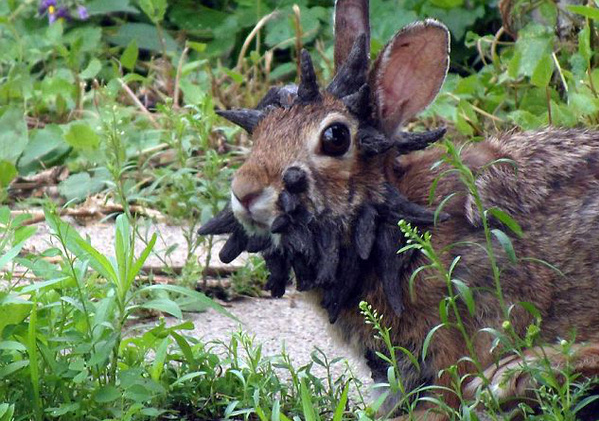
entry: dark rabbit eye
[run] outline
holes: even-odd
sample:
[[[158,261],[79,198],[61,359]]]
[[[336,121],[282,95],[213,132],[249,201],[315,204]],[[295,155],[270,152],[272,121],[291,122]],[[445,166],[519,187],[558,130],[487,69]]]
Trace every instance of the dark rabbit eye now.
[[[321,147],[322,153],[331,156],[341,156],[348,150],[351,142],[351,138],[349,129],[346,124],[338,123],[333,123],[322,131],[321,136]]]

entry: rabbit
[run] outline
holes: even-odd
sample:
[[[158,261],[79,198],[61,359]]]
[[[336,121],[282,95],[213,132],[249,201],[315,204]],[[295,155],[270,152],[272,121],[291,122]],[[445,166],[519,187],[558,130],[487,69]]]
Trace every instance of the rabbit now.
[[[252,134],[253,149],[232,180],[230,204],[199,230],[200,235],[230,234],[219,255],[227,264],[244,251],[262,253],[270,273],[266,287],[276,298],[283,295],[293,272],[297,289],[309,295],[329,320],[337,335],[366,361],[376,382],[386,381],[388,365],[375,354],[386,351],[358,310],[359,301],[367,301],[383,315],[394,344],[409,350],[420,361],[426,334],[440,323],[439,304],[447,295],[447,287],[429,269],[416,273],[411,294],[408,282],[416,269],[428,263],[426,257],[413,250],[397,253],[407,242],[396,224],[401,219],[431,233],[433,242],[447,268],[457,256],[462,256],[452,275],[472,288],[477,312],[471,316],[461,301],[463,322],[478,362],[489,371],[497,397],[518,397],[535,384],[528,378],[507,389],[500,385],[504,366],[513,368],[524,362],[492,352],[493,336],[480,331],[485,328],[503,329],[505,316],[494,289],[492,270],[485,251],[470,244],[486,242],[477,204],[457,176],[440,177],[432,204],[427,200],[433,181],[449,167],[437,164],[444,154],[439,148],[427,147],[444,136],[444,128],[418,133],[401,132],[400,127],[431,103],[443,85],[449,67],[449,32],[442,23],[431,19],[413,23],[400,30],[386,45],[371,66],[369,57],[370,33],[367,0],[337,0],[335,10],[335,76],[325,89],[320,89],[309,53],[301,51],[299,86],[273,87],[254,109],[221,110],[217,113]],[[522,336],[535,318],[518,303],[530,302],[542,315],[542,339],[550,345],[575,333],[578,343],[573,357],[577,371],[586,376],[598,375],[599,369],[599,276],[599,236],[594,233],[599,226],[599,132],[586,130],[548,128],[534,132],[506,133],[462,147],[461,159],[478,177],[476,183],[484,208],[500,208],[521,225],[524,236],[512,238],[514,251],[523,259],[514,265],[499,244],[495,250],[506,305],[514,305],[509,322],[516,333]],[[456,329],[444,327],[436,331],[418,370],[407,357],[398,352],[399,375],[407,392],[423,385],[451,388],[451,378],[443,369],[456,364],[460,377],[476,371],[474,366],[461,358],[468,354],[464,337]],[[418,406],[416,416],[430,420],[446,419],[425,401]],[[458,408],[459,402],[454,393],[439,391],[449,408]],[[447,195],[458,192],[444,206],[435,224],[434,210]],[[390,410],[401,396],[389,397],[382,410]],[[556,368],[564,363],[558,352],[550,355]],[[474,397],[476,381],[465,387],[466,396]],[[490,219],[490,223],[501,228],[501,221]]]

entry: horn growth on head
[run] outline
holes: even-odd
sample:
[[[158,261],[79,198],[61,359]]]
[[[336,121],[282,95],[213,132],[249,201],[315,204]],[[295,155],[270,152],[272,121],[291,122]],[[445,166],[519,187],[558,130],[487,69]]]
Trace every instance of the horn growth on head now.
[[[356,38],[349,55],[327,88],[328,92],[339,98],[342,98],[355,93],[367,82],[367,75],[369,64],[369,60],[367,44],[367,38],[366,34],[362,34]]]
[[[300,72],[301,70],[300,80],[300,84],[298,87],[297,97],[299,101],[304,103],[316,101],[320,98],[319,88],[316,76],[310,55],[306,50],[302,50],[301,55]]]
[[[234,110],[217,110],[216,114],[228,120],[244,129],[244,130],[250,134],[252,134],[255,128],[263,117],[264,117],[264,113],[262,111],[251,109],[238,109]]]

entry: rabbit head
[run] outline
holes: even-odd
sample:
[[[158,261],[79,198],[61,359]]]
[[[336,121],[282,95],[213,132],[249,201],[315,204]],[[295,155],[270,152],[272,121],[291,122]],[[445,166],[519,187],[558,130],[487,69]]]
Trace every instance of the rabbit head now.
[[[200,229],[201,234],[232,233],[220,254],[221,260],[229,262],[243,251],[262,252],[271,273],[267,287],[277,297],[284,293],[291,268],[295,274],[298,289],[321,288],[324,292],[322,305],[328,310],[331,321],[335,320],[343,307],[364,288],[362,280],[372,271],[389,287],[390,299],[396,312],[402,311],[398,288],[391,288],[403,266],[401,257],[395,253],[402,243],[396,222],[402,218],[418,224],[432,223],[433,213],[409,201],[398,192],[391,182],[395,157],[423,148],[443,135],[444,129],[416,134],[399,132],[398,128],[432,101],[442,86],[448,67],[449,36],[446,27],[434,20],[414,23],[398,32],[382,50],[370,71],[369,48],[368,1],[339,0],[336,5],[335,77],[323,91],[319,88],[310,56],[305,50],[301,52],[300,85],[271,89],[255,109],[219,111],[218,114],[239,125],[253,136],[253,148],[246,161],[236,173],[231,186],[231,202],[227,208]]]

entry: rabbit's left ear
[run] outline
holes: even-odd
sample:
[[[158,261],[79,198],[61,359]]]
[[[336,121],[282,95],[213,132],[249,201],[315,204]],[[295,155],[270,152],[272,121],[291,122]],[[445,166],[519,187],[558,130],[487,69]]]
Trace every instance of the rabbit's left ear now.
[[[335,67],[335,73],[337,73],[348,57],[357,38],[362,34],[366,34],[366,56],[369,56],[370,38],[369,11],[369,0],[335,0],[335,19],[334,23],[335,39],[334,59]]]
[[[411,118],[431,103],[441,88],[447,73],[449,62],[450,37],[447,29],[443,24],[431,19],[409,25],[399,31],[380,53],[371,72],[371,86],[379,120],[384,131],[389,135],[394,134],[401,124]]]

